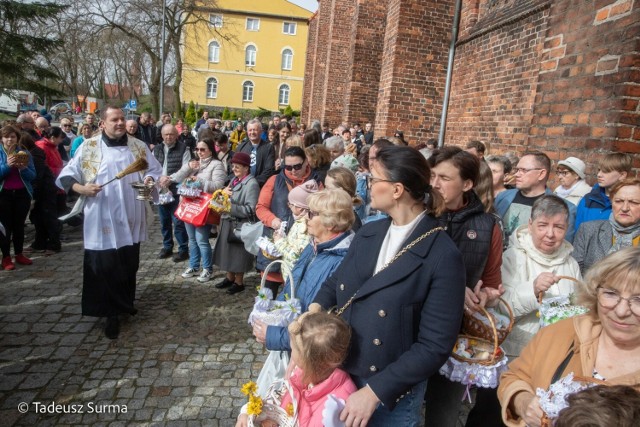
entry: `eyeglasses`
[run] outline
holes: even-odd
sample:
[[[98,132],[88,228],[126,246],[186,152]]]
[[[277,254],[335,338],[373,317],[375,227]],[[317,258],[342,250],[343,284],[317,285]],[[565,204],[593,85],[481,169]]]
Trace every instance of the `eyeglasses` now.
[[[516,174],[521,173],[525,174],[531,171],[538,170],[545,170],[542,168],[519,168],[517,167],[513,169],[513,173]]]
[[[196,148],[195,151],[202,152],[208,151],[208,148]]]
[[[313,219],[315,217],[320,215],[320,213],[318,212],[309,210],[308,213],[308,215],[309,219]]]
[[[598,301],[601,306],[608,309],[613,309],[623,300],[627,301],[630,310],[635,316],[640,316],[640,296],[637,295],[626,298],[622,297],[617,291],[611,289],[603,288],[602,286],[598,286],[596,289],[598,293]]]
[[[380,182],[385,182],[394,183],[395,181],[378,178],[373,177],[369,177],[367,181],[367,185],[370,190],[374,184]]]
[[[561,176],[565,176],[571,173],[569,172],[571,171],[565,170],[556,170],[556,174]]]
[[[284,165],[284,169],[288,171],[296,170],[297,171],[301,170],[304,164],[304,163],[305,162],[293,165]]]
[[[63,127],[70,127],[73,125],[69,124],[62,124]]]

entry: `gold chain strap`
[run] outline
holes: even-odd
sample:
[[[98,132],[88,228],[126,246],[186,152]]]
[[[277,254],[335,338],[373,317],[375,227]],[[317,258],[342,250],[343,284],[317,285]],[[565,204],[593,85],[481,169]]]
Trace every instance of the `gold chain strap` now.
[[[437,231],[445,231],[447,227],[436,227],[423,234],[407,245],[400,251],[378,271],[374,275],[376,275],[385,269],[394,262],[401,256],[421,241]],[[341,316],[344,311],[349,307],[356,296],[357,290],[348,301],[338,310],[334,313],[338,316]]]

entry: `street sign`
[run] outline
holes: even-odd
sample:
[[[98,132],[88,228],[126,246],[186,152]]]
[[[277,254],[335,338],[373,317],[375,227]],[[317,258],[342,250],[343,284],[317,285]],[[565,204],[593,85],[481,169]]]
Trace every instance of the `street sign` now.
[[[129,102],[129,109],[133,111],[136,111],[137,109],[137,100],[133,99],[130,99]]]

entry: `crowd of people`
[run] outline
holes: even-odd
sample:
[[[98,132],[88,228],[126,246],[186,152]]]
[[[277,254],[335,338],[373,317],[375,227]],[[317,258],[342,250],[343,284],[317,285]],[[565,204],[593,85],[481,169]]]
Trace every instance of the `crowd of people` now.
[[[307,128],[276,114],[270,121],[222,122],[204,113],[191,132],[189,126],[165,113],[157,125],[148,113],[128,122],[119,108],[107,107],[101,114],[98,129],[93,116],[74,133],[69,118],[53,127],[36,114],[25,114],[1,128],[0,173],[0,242],[3,270],[33,264],[28,252],[41,251],[50,256],[60,250],[62,222],[84,215],[83,315],[106,317],[105,333],[110,339],[119,336],[119,314],[134,314],[135,278],[139,263],[139,244],[146,239],[147,203],[137,202],[131,184],[137,180],[155,186],[162,197],[156,202],[163,240],[157,258],[189,263],[182,273],[184,280],[210,281],[216,267],[225,277],[213,286],[232,295],[245,291],[244,275],[255,269],[265,275],[265,286],[276,300],[285,300],[294,286],[305,316],[288,328],[254,321],[252,334],[269,350],[289,351],[296,366],[290,381],[301,398],[298,408],[311,425],[318,425],[328,394],[335,391],[345,404],[339,416],[346,426],[421,425],[443,427],[456,425],[465,387],[439,373],[460,333],[462,318],[503,301],[513,309],[515,322],[503,348],[511,362],[497,389],[479,389],[466,426],[539,426],[543,414],[535,392],[570,372],[615,384],[640,387],[640,179],[632,177],[633,158],[623,153],[604,154],[597,166],[597,184],[589,186],[585,162],[571,156],[554,163],[541,151],[489,155],[488,145],[476,140],[460,146],[439,147],[435,139],[410,147],[400,131],[389,137],[374,139],[372,123],[335,126],[315,121]],[[220,190],[229,201],[217,225],[185,223],[176,216],[181,186],[189,185],[210,194]],[[537,315],[544,300],[576,294],[589,313],[542,328]],[[255,257],[235,234],[243,223],[260,221],[263,226],[262,239],[274,243],[286,266],[265,271],[274,257],[262,249]],[[141,157],[147,161],[143,168],[110,184],[111,178]],[[24,248],[24,225],[28,214],[36,230],[34,243]],[[349,344],[331,353],[318,335]],[[326,383],[326,392],[305,401],[306,390]],[[67,216],[67,198],[77,199],[77,209]],[[320,314],[334,307],[341,320]],[[321,348],[323,356],[312,356],[306,348]],[[548,188],[553,173],[558,181],[557,189]],[[241,415],[237,425],[246,425],[246,415]]]

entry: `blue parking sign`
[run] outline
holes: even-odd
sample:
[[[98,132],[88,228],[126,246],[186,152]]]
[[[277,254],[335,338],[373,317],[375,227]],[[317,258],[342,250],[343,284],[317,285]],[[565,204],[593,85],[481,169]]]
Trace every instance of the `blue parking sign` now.
[[[133,99],[130,99],[129,102],[129,109],[135,111],[137,108],[137,100]]]

